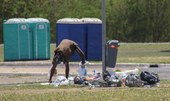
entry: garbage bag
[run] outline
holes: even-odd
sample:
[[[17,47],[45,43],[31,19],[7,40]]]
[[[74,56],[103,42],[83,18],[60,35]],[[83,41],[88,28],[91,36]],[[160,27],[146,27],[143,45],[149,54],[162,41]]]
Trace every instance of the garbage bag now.
[[[110,71],[107,71],[107,69],[104,73],[103,77],[104,81],[106,81],[108,86],[120,87],[121,85],[121,80],[119,80],[115,74],[116,73],[114,73]]]
[[[129,87],[141,87],[145,84],[144,83],[140,78],[141,77],[135,74],[130,74],[126,77],[125,81],[125,85]]]
[[[68,85],[69,83],[69,82],[66,77],[62,76],[58,76],[57,78],[53,83],[54,86],[64,85]]]
[[[74,79],[74,84],[83,84],[84,82],[84,78],[83,78],[79,76],[75,76]]]
[[[160,82],[159,77],[157,73],[151,73],[147,71],[143,71],[143,73],[142,71],[140,75],[141,79],[142,80],[149,84],[155,84],[159,82],[159,80]]]

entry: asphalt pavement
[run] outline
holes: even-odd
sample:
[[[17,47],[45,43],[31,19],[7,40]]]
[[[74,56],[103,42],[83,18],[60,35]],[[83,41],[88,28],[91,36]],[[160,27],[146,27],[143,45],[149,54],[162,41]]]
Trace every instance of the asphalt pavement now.
[[[26,61],[8,62],[1,62],[0,65],[0,75],[16,74],[18,73],[29,74],[33,74],[37,75],[41,74],[47,74],[51,66],[51,61],[49,60],[46,60],[42,61]],[[158,74],[161,80],[170,80],[170,64],[157,64],[139,63],[117,63],[115,68],[112,68],[113,70],[118,69],[122,71],[135,69],[136,68],[140,69],[142,71],[146,71],[159,73]],[[102,70],[102,62],[89,62],[88,66],[87,64],[88,73],[92,73],[93,70],[98,70],[96,71],[101,72]],[[76,71],[79,66],[79,62],[70,62],[70,69],[71,73],[76,74],[77,71]],[[60,70],[57,71],[60,73],[64,73],[64,64],[61,64],[56,67]],[[109,68],[108,66],[107,68]]]

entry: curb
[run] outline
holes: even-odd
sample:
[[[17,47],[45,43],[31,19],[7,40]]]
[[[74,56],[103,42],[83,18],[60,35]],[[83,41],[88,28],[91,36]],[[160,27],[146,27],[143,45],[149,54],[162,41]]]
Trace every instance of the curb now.
[[[19,75],[23,76],[21,75],[26,76],[32,76],[43,75],[47,75],[49,73],[45,73],[35,72],[26,72],[28,73],[24,72],[19,72],[17,73],[10,72],[6,73],[0,73],[0,76],[4,76],[9,75],[7,76],[12,75]]]
[[[154,64],[156,63],[152,64],[154,63],[119,63],[115,66],[121,67],[122,66],[131,67],[135,67],[133,66],[138,67],[147,67],[154,68],[165,67],[170,67],[170,64],[163,64],[159,63],[161,64]],[[155,67],[153,66],[155,65]]]
[[[51,61],[19,61],[15,62],[0,62],[0,66],[48,66],[52,64]],[[102,65],[102,62],[94,62],[96,63],[92,62],[87,65]],[[79,65],[79,62],[71,62],[68,64],[73,65]]]
[[[51,65],[51,61],[19,61],[15,62],[0,62],[0,66],[47,66]],[[160,64],[146,63],[118,63],[117,62],[116,67],[135,67],[133,66],[138,67],[151,67],[151,65],[157,65],[159,67],[170,67],[170,64]],[[87,65],[94,66],[101,66],[102,64],[102,62],[91,62]],[[74,66],[75,65],[79,65],[79,62],[70,62],[70,65]]]

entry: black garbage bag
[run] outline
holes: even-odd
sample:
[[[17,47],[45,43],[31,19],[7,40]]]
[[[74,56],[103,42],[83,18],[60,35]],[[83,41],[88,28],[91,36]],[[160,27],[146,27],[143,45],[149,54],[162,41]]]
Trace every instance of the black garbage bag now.
[[[105,71],[103,75],[103,78],[105,81],[111,77],[110,73],[107,71]]]
[[[156,73],[151,73],[147,71],[143,71],[143,73],[142,71],[140,75],[141,79],[142,80],[146,82],[151,85],[154,84],[158,83],[160,81],[159,78],[158,74]]]

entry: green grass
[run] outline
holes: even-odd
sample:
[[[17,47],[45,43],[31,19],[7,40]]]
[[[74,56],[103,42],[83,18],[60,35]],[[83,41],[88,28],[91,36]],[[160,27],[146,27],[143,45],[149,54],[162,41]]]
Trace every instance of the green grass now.
[[[153,43],[155,44],[151,43],[122,43],[118,49],[118,53],[117,62],[120,63],[170,63],[170,43]]]
[[[114,87],[106,88],[98,88],[90,89],[86,87],[78,86],[60,86],[57,88],[56,88],[52,86],[42,86],[37,84],[33,85],[7,86],[0,86],[0,101],[169,101],[170,95],[170,81],[161,81],[160,83],[160,87],[146,88],[132,88],[124,87],[118,88]]]
[[[120,63],[170,63],[170,43],[121,43],[119,49],[118,47],[118,51],[117,62]],[[3,45],[0,45],[0,61],[3,61]],[[53,56],[54,52],[53,52],[55,48],[55,44],[51,44],[51,59]]]
[[[2,44],[0,44],[0,62],[4,60],[4,48]]]

